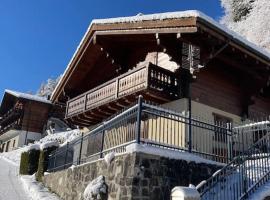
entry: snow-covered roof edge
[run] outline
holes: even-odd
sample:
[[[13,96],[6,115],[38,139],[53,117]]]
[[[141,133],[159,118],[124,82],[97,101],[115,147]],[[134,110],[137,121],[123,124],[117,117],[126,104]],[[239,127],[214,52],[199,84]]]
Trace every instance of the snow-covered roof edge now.
[[[102,19],[93,19],[88,28],[78,46],[67,66],[62,76],[54,90],[50,98],[54,97],[55,93],[58,89],[59,88],[62,81],[69,69],[71,65],[71,64],[82,45],[82,44],[91,28],[94,24],[104,24],[127,23],[133,23],[147,21],[153,21],[184,18],[195,17],[200,18],[212,25],[231,36],[233,40],[234,39],[247,46],[266,57],[270,59],[270,53],[253,43],[249,41],[242,36],[235,32],[229,29],[223,25],[219,23],[212,18],[201,12],[197,10],[189,10],[185,11],[167,12],[163,13],[149,14],[144,15],[142,14],[134,16],[125,17],[121,17]]]
[[[18,98],[21,98],[30,100],[44,103],[49,104],[51,104],[51,101],[46,99],[47,98],[40,97],[38,96],[25,93],[14,91],[6,89],[5,92]]]

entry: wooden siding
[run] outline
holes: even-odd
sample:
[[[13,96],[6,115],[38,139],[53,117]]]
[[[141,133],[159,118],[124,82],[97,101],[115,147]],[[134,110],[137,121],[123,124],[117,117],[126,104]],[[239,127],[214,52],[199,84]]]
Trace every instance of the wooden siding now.
[[[44,104],[37,102],[31,101],[29,101],[25,103],[24,108],[24,113],[22,125],[22,130],[27,130],[25,131],[33,132],[42,133],[44,125],[46,122],[48,118],[49,111],[50,105],[48,104]]]
[[[242,113],[242,95],[241,88],[236,76],[228,73],[229,72],[225,73],[222,69],[226,66],[214,66],[216,67],[211,67],[203,69],[198,75],[196,81],[192,85],[192,98],[193,100],[224,111],[240,116]]]

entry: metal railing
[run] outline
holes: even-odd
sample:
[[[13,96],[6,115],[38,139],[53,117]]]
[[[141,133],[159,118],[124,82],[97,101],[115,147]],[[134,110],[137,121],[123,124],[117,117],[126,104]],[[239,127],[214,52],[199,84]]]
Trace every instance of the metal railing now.
[[[224,124],[200,119],[193,117],[189,118],[188,114],[182,114],[160,107],[148,104],[143,102],[142,97],[139,97],[138,103],[95,128],[85,135],[73,142],[61,147],[52,154],[49,159],[49,171],[57,171],[68,167],[72,165],[76,165],[103,157],[110,152],[126,152],[126,146],[132,143],[145,143],[156,147],[170,149],[177,151],[189,151],[199,155],[207,159],[225,163],[229,162],[233,155],[238,154],[238,149],[233,148],[237,146],[231,144],[234,136],[231,124]]]
[[[215,173],[212,177],[198,185],[197,188],[201,195],[202,200],[213,200],[217,199],[221,200],[234,199],[245,199],[253,193],[259,186],[263,184],[270,179],[270,121],[263,121],[258,123],[254,123],[235,128],[235,131],[242,133],[237,135],[242,142],[239,146],[239,150],[243,149],[240,154],[233,159],[230,163],[220,170]],[[250,140],[256,142],[250,145]],[[253,133],[254,134],[249,134],[248,130]],[[251,146],[248,149],[247,146]]]

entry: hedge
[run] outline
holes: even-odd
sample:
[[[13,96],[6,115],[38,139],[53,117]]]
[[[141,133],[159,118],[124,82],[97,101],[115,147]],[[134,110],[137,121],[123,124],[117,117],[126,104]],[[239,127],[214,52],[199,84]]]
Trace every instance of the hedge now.
[[[26,152],[24,152],[21,154],[20,169],[20,174],[25,175],[31,175],[35,173],[37,171],[38,167],[38,163],[40,152],[41,151],[33,149]]]
[[[29,156],[28,152],[24,152],[21,154],[20,167],[19,173],[22,175],[28,175],[28,168],[29,160]]]
[[[36,174],[36,178],[38,181],[42,181],[42,177],[44,176],[44,172],[47,171],[48,167],[48,164],[49,156],[51,153],[53,151],[57,149],[58,148],[53,146],[48,148],[47,148],[41,151],[40,153],[38,165],[38,169]]]

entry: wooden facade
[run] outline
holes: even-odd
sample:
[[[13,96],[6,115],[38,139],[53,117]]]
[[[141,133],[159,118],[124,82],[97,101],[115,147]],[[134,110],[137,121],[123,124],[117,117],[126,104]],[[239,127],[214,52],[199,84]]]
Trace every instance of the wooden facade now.
[[[3,143],[18,135],[16,131],[28,133],[42,134],[45,123],[46,124],[51,106],[51,103],[48,101],[39,101],[35,98],[31,99],[27,98],[26,97],[32,96],[34,95],[28,95],[28,93],[25,98],[22,94],[23,93],[12,92],[6,91],[3,98],[0,108],[0,137],[1,143]]]
[[[270,58],[254,48],[234,37],[217,26],[200,17],[182,17],[182,18],[158,20],[150,20],[134,22],[112,23],[93,23],[83,39],[79,48],[72,59],[62,79],[51,97],[53,102],[67,103],[66,118],[76,125],[89,126],[99,122],[134,102],[140,93],[147,99],[159,104],[171,101],[177,98],[186,98],[190,96],[192,100],[244,118],[269,115],[270,111]],[[137,64],[143,61],[150,52],[162,52],[169,56],[171,61],[176,62],[179,68],[172,72],[167,71],[157,63],[149,65],[154,67],[158,77],[155,81],[156,88],[147,87],[151,84],[150,67],[140,68]],[[196,69],[192,75],[184,68],[183,59],[183,44],[191,44],[200,48],[200,64],[205,67],[201,69]],[[177,84],[172,81],[169,77],[173,77]],[[165,71],[166,77],[161,74]]]

